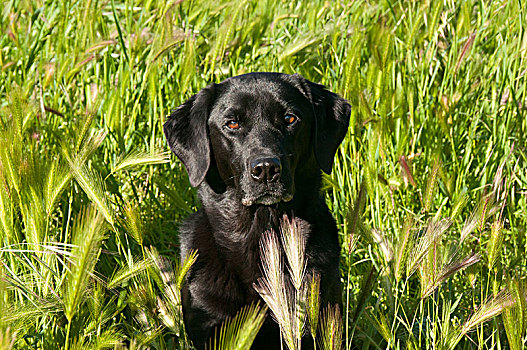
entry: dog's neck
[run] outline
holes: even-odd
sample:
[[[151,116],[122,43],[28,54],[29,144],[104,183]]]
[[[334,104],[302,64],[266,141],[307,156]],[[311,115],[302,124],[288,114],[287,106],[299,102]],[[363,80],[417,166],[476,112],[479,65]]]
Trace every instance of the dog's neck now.
[[[228,255],[223,256],[227,265],[231,265],[234,270],[243,265],[243,272],[252,271],[247,276],[243,276],[246,283],[252,284],[260,273],[260,239],[265,232],[271,230],[279,233],[280,227],[280,220],[283,216],[299,218],[307,223],[306,227],[312,224],[311,220],[317,217],[315,213],[323,199],[316,191],[305,191],[318,194],[317,198],[307,198],[305,193],[296,193],[290,203],[279,203],[269,206],[262,205],[244,206],[235,191],[228,189],[220,195],[214,192],[205,182],[198,188],[202,204],[202,210],[207,218],[217,218],[221,216],[224,220],[209,220],[211,230],[216,244],[222,247],[222,251],[228,251]],[[220,225],[217,223],[225,223]]]
[[[307,179],[307,184],[302,184],[296,188],[310,187],[310,191],[297,191],[290,202],[281,202],[271,205],[256,205],[246,206],[241,203],[240,196],[234,188],[227,187],[225,191],[218,193],[205,182],[201,184],[198,191],[202,206],[202,210],[207,218],[214,218],[223,217],[223,220],[214,219],[214,223],[228,223],[223,225],[211,227],[215,238],[219,240],[220,245],[223,239],[227,241],[225,247],[232,247],[232,243],[243,242],[255,236],[259,239],[263,233],[269,230],[278,230],[280,219],[284,216],[302,218],[309,222],[311,218],[316,217],[315,213],[324,200],[320,192],[320,175],[313,179]]]

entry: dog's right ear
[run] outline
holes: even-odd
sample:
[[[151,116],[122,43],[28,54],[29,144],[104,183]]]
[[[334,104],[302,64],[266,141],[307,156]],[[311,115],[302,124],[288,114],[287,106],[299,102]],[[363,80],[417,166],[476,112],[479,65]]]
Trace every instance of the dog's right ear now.
[[[210,111],[215,96],[215,85],[211,84],[189,99],[172,112],[168,119],[163,126],[165,136],[171,149],[184,165],[188,173],[190,183],[193,187],[197,187],[204,179],[210,166],[210,144],[207,123]]]

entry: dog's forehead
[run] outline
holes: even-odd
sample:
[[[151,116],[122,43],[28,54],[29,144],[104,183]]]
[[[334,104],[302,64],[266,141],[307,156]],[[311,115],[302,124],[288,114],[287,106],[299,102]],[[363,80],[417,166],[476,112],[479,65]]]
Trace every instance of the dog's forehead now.
[[[217,85],[216,105],[215,110],[224,111],[231,109],[288,109],[295,108],[300,109],[305,108],[308,99],[298,87],[288,79],[284,79],[280,76],[254,75],[246,75],[229,79]]]

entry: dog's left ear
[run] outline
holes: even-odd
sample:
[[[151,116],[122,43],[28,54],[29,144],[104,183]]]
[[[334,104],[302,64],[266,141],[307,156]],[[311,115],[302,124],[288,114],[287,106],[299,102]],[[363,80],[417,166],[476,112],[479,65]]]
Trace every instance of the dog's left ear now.
[[[340,144],[343,140],[347,132],[351,111],[351,107],[347,100],[328,90],[322,85],[310,82],[305,80],[308,84],[314,109],[316,122],[315,137],[315,156],[320,167],[327,174],[331,173],[335,154]]]
[[[197,187],[204,179],[210,166],[210,144],[207,125],[208,118],[214,98],[215,85],[211,84],[190,98],[173,112],[163,126],[163,130],[166,138],[171,149],[182,162],[187,170],[190,182],[193,187]]]

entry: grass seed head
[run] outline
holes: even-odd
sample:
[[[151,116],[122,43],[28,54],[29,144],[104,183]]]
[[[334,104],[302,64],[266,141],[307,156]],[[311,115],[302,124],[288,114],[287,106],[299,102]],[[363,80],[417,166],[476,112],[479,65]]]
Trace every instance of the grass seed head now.
[[[282,246],[285,251],[288,263],[289,271],[290,272],[293,284],[296,290],[300,290],[302,286],[306,266],[305,263],[305,252],[306,238],[303,232],[305,232],[304,223],[294,218],[290,219],[286,216],[284,216],[281,221],[281,234]]]
[[[337,305],[329,305],[322,311],[321,324],[321,345],[324,350],[340,350],[342,346],[343,324],[339,306]]]

